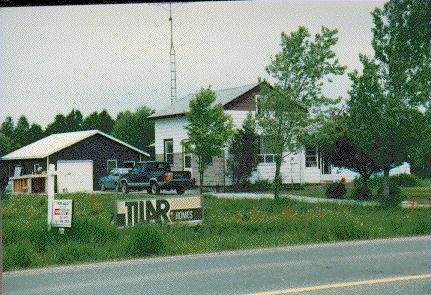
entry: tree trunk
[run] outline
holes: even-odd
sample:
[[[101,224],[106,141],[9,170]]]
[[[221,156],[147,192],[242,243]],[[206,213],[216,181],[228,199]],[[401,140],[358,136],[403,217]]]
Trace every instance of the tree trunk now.
[[[364,187],[368,187],[368,181],[371,176],[371,174],[369,173],[363,172],[365,173],[361,173],[362,183],[362,184]]]
[[[276,168],[274,182],[274,198],[275,200],[279,200],[280,188],[281,190],[282,182],[280,170],[281,170],[282,155],[277,155],[276,158]]]
[[[388,200],[389,200],[390,194],[390,188],[389,173],[390,169],[389,167],[385,167],[384,170],[383,188],[383,194],[385,199]]]
[[[201,196],[203,193],[203,173],[204,175],[203,171],[199,171],[200,178],[199,183],[200,183],[199,188],[199,192]]]
[[[204,175],[203,162],[202,164],[203,159],[200,157],[198,157],[198,162],[199,180],[199,192],[202,197],[203,191],[203,173]]]

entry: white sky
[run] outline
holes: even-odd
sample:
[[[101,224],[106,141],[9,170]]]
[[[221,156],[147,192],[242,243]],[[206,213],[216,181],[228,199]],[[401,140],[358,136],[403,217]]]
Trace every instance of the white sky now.
[[[169,13],[160,6],[148,4],[5,8],[0,8],[0,122],[9,114],[16,120],[23,114],[32,122],[40,123],[44,128],[59,113],[68,113],[73,108],[77,108],[85,115],[106,108],[113,118],[122,110],[134,110],[142,104],[158,110],[169,104],[170,97],[169,48]],[[306,26],[314,35],[322,25],[339,29],[339,41],[335,49],[341,64],[347,65],[349,70],[359,67],[358,53],[372,54],[371,33],[372,21],[370,13],[374,7],[384,6],[382,1],[308,1],[291,2],[283,1],[203,2],[174,5],[174,42],[177,60],[177,88],[179,97],[211,84],[213,89],[233,87],[254,82],[260,77],[267,77],[264,68],[270,61],[270,56],[278,52],[281,32],[292,32],[301,25]],[[326,90],[329,95],[346,97],[350,82],[345,75],[337,80]]]

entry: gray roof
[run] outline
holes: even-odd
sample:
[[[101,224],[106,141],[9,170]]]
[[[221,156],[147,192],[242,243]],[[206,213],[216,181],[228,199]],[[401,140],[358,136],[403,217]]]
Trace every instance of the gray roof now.
[[[119,143],[137,152],[146,156],[149,156],[149,154],[120,140],[102,132],[98,130],[89,130],[87,131],[81,131],[64,133],[54,134],[48,136],[30,144],[12,152],[0,158],[2,160],[27,159],[35,159],[44,158],[53,154],[76,143],[88,138],[94,135],[99,134]]]
[[[189,111],[189,104],[191,100],[197,93],[197,92],[187,95],[165,108],[157,112],[148,118],[157,118],[183,115]],[[224,106],[238,97],[259,85],[259,83],[254,83],[233,88],[214,90],[216,95],[216,99],[215,104],[221,104]]]

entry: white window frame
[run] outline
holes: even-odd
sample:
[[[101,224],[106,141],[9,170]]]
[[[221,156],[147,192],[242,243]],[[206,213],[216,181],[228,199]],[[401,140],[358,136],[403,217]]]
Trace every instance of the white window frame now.
[[[318,149],[316,148],[305,147],[305,156],[304,154],[305,160],[305,167],[308,168],[320,168],[319,161],[318,153]],[[314,155],[309,155],[307,154],[308,150],[312,150],[310,149],[314,149]],[[309,165],[307,164],[312,162],[316,164],[312,166],[307,166]],[[312,161],[307,159],[312,157],[316,159]]]
[[[174,142],[172,138],[168,138],[163,140],[164,152],[164,161],[172,165],[174,164]],[[173,143],[172,144],[172,152],[170,152],[168,153],[166,149],[166,144],[169,142]],[[172,162],[170,162],[167,160],[168,156],[168,154],[172,154]]]
[[[184,146],[183,147],[183,168],[184,170],[188,169],[186,170],[191,170],[193,166],[192,159],[193,161],[192,153],[188,152],[186,152],[186,150]],[[186,167],[186,157],[190,157],[190,167]]]
[[[41,167],[39,163],[34,163],[33,166],[33,172],[37,172],[38,168]]]
[[[118,167],[118,163],[117,159],[108,159],[107,162],[107,174],[111,173],[110,172],[109,166],[109,162],[114,162],[115,160],[115,168],[111,168],[111,170],[113,169],[117,169]]]
[[[261,164],[267,164],[272,165],[270,164],[275,164],[276,154],[272,153],[260,153],[256,156],[258,156],[258,163]],[[259,151],[261,151],[261,140],[262,136],[260,136],[259,143]],[[263,158],[263,161],[260,160],[260,158]]]
[[[322,153],[320,153],[319,156],[320,163],[320,167],[322,175],[331,175],[332,173],[333,165],[328,162],[330,161],[328,161],[325,163],[326,156]],[[325,167],[328,168],[328,173],[325,173]]]

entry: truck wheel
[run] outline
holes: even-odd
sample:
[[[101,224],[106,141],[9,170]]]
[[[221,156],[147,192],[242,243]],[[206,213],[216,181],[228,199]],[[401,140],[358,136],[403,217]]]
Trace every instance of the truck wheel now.
[[[121,188],[122,193],[126,193],[125,194],[129,192],[129,188],[127,183],[125,182],[123,182]]]
[[[185,191],[183,190],[185,189],[176,189],[177,194],[179,195],[183,195]]]
[[[154,194],[160,194],[160,189],[158,185],[156,184],[158,183],[153,182],[151,185],[151,193]]]

